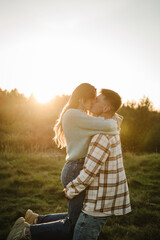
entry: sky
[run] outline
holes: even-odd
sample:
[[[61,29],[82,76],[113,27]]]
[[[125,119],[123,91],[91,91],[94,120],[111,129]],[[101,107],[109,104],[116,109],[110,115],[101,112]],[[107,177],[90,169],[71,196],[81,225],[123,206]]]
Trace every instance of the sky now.
[[[55,95],[70,94],[81,82],[88,82],[95,86],[99,91],[102,88],[108,88],[118,92],[122,97],[123,103],[134,100],[138,102],[143,96],[148,97],[156,109],[160,110],[160,0],[0,0],[0,88],[10,90],[16,88],[28,97],[33,93],[36,99],[41,102],[50,101]]]

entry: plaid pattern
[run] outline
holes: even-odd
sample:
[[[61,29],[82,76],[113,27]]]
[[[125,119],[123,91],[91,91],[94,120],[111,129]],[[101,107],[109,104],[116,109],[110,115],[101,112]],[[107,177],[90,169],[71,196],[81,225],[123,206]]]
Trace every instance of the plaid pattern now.
[[[66,196],[70,199],[77,195],[85,189],[86,189],[86,194],[83,206],[83,210],[87,212],[99,212],[104,213],[107,215],[123,215],[131,211],[130,201],[127,181],[123,164],[123,160],[121,148],[120,136],[118,135],[111,136],[102,134],[97,134],[92,138],[84,164],[84,166],[77,178],[67,185],[65,192]]]

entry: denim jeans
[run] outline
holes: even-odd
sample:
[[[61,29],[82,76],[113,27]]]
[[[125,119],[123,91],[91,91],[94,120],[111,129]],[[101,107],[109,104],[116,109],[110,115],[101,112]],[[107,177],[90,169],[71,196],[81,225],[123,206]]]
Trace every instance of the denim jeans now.
[[[103,227],[107,220],[107,216],[105,217],[95,217],[90,215],[84,214],[86,213],[81,213],[75,226],[73,238],[73,240],[97,240],[100,233]]]
[[[64,240],[70,240],[72,239],[74,227],[81,211],[82,206],[85,195],[85,192],[83,192],[71,200],[68,201],[68,213],[61,213],[57,214],[43,215],[38,217],[38,224],[30,226],[30,228],[31,236],[32,240]],[[64,187],[71,181],[78,176],[78,175],[80,171],[83,167],[84,162],[84,158],[76,161],[68,162],[65,164],[61,175],[62,183]]]
[[[82,159],[77,160],[73,161],[70,161],[65,164],[63,170],[62,169],[61,179],[63,186],[66,187],[66,185],[78,176],[83,167],[84,162],[84,158]],[[72,199],[70,200],[68,200],[68,215],[71,222],[73,229],[79,216],[81,212],[82,206],[83,208],[83,203],[85,196],[85,190],[78,195]]]
[[[56,240],[62,240],[66,239],[67,240],[71,240],[72,238],[72,234],[71,225],[68,219],[68,213],[58,213],[60,214],[56,214],[44,215],[38,216],[38,222],[36,225],[32,225],[30,226],[31,238],[33,240]]]

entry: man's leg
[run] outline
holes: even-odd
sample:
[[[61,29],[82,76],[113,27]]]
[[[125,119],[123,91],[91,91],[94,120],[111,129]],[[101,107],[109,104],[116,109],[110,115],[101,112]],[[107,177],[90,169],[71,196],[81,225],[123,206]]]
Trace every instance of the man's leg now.
[[[100,233],[103,227],[107,220],[107,217],[95,217],[90,215],[84,214],[86,213],[81,213],[78,219],[75,227],[73,236],[73,240],[97,240]]]

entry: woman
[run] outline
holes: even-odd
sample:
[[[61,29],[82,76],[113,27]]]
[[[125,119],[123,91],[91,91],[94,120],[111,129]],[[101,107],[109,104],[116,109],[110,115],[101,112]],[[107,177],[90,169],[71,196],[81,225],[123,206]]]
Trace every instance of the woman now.
[[[59,147],[66,147],[67,154],[66,159],[67,162],[64,166],[62,173],[62,182],[64,187],[71,181],[76,178],[83,166],[84,161],[90,141],[91,137],[96,134],[101,132],[105,132],[107,134],[117,134],[117,123],[114,119],[109,119],[105,120],[102,118],[93,117],[85,113],[91,109],[94,102],[96,98],[96,91],[95,87],[87,83],[83,83],[78,86],[73,92],[68,102],[63,109],[57,122],[54,128],[55,133],[55,137],[54,139],[58,146]],[[25,216],[26,223],[23,218],[18,219],[12,229],[7,239],[7,240],[11,240],[13,239],[17,240],[21,239],[25,236],[27,236],[34,240],[46,239],[47,240],[54,239],[58,240],[63,239],[72,239],[72,235],[75,224],[80,212],[85,194],[85,191],[73,199],[69,201],[68,214],[53,214],[49,215],[39,216],[31,211],[27,211],[26,218]],[[28,225],[27,221],[32,225]]]

